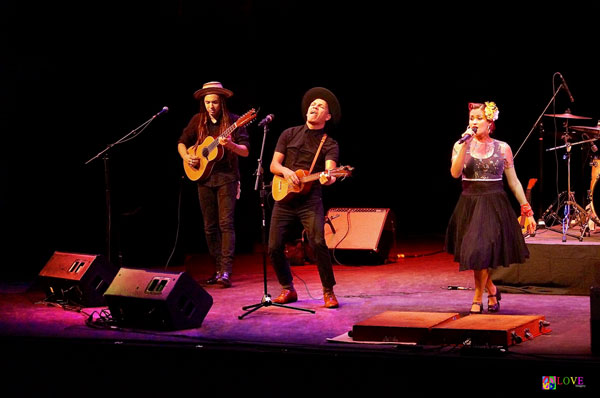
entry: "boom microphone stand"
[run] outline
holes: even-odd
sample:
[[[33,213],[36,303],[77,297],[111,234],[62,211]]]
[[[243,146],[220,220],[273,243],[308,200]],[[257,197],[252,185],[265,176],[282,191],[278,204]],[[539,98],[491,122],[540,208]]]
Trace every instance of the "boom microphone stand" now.
[[[86,165],[102,156],[104,165],[105,191],[106,213],[106,235],[105,240],[106,248],[106,252],[105,256],[109,263],[113,263],[112,249],[112,217],[111,196],[110,164],[109,151],[115,146],[126,142],[134,138],[143,132],[154,119],[163,113],[168,112],[168,107],[165,106],[156,114],[139,126],[115,142],[109,145],[103,150],[84,163]]]
[[[260,201],[262,217],[261,229],[262,231],[263,258],[263,277],[264,293],[260,303],[255,304],[242,307],[242,310],[247,311],[238,317],[239,320],[261,308],[272,306],[282,307],[302,311],[309,312],[315,314],[314,310],[307,309],[288,306],[273,302],[267,288],[267,253],[268,247],[267,242],[265,205],[267,194],[266,187],[264,183],[264,171],[262,166],[262,162],[265,142],[268,130],[268,125],[273,116],[269,115],[272,117],[268,120],[269,116],[258,124],[260,125],[264,125],[264,129],[262,145],[256,173],[255,191],[260,188]]]

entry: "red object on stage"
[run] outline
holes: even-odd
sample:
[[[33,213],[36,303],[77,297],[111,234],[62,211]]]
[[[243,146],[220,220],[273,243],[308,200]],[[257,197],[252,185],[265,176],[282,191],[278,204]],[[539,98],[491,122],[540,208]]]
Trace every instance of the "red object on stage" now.
[[[351,336],[354,341],[375,341],[398,342],[426,344],[431,330],[435,326],[460,318],[459,313],[416,312],[387,311],[355,324],[352,329]]]
[[[543,315],[508,315],[474,314],[463,317],[458,313],[417,312],[407,312],[387,311],[358,323],[354,325],[351,334],[352,339],[356,341],[378,341],[412,343],[433,345],[456,344],[470,344],[476,346],[500,346],[507,347],[551,332]]]

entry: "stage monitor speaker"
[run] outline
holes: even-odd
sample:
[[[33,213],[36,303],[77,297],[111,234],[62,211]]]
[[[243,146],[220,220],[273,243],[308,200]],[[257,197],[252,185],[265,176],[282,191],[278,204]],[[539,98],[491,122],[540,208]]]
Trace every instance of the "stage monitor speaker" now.
[[[86,307],[96,307],[106,305],[103,295],[117,273],[118,268],[109,263],[103,255],[72,253],[55,251],[50,259],[38,275],[45,288],[47,300],[58,302],[62,301]]]
[[[387,208],[332,208],[327,212],[325,228],[325,238],[327,246],[331,250],[336,260],[348,264],[383,264],[388,260],[389,252],[395,242],[395,218],[392,211]]]
[[[213,303],[212,297],[188,274],[184,272],[158,272],[150,270],[121,268],[104,294],[112,318],[119,326],[155,330],[175,330],[195,328],[200,327]]]

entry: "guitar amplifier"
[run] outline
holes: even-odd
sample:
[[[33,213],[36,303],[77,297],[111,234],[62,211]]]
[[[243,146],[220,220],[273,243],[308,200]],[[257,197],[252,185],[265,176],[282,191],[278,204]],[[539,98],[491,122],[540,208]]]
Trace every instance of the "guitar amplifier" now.
[[[389,252],[395,242],[395,218],[393,212],[387,208],[331,208],[326,215],[325,236],[326,243],[336,261],[348,264],[383,264],[388,260]]]

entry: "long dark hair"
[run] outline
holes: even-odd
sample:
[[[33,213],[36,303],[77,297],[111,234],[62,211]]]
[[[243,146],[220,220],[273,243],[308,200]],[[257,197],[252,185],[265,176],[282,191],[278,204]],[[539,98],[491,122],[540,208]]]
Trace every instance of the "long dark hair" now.
[[[200,115],[198,127],[198,143],[203,142],[205,138],[209,135],[208,124],[209,120],[209,116],[204,103],[204,96],[200,102],[200,108],[199,113]],[[226,103],[225,99],[222,95],[218,95],[220,104],[221,117],[219,123],[219,133],[223,132],[230,124],[230,117],[228,109]]]

